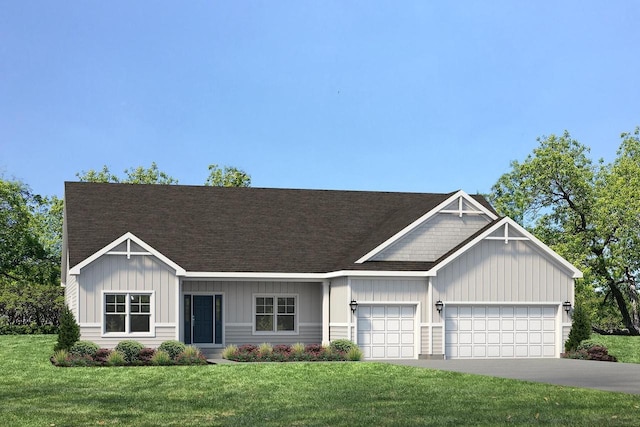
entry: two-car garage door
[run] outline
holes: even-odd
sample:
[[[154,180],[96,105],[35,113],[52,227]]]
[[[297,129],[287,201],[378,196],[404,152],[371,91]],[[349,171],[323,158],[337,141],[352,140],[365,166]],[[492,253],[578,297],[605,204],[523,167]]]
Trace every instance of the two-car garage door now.
[[[447,358],[531,358],[556,357],[556,306],[512,306],[475,305],[471,306],[445,306],[445,353]]]

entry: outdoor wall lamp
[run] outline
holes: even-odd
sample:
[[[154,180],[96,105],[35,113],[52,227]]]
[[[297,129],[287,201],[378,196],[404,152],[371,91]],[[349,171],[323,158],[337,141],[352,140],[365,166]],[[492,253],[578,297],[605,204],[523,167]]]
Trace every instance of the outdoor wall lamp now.
[[[567,314],[571,311],[572,305],[570,301],[566,301],[563,303],[563,307]]]
[[[444,304],[443,303],[441,300],[438,300],[435,304],[436,310],[437,308],[438,313],[441,313],[443,309]]]
[[[358,305],[357,301],[353,300],[350,301],[349,305],[351,309],[352,313],[355,313],[357,309]]]

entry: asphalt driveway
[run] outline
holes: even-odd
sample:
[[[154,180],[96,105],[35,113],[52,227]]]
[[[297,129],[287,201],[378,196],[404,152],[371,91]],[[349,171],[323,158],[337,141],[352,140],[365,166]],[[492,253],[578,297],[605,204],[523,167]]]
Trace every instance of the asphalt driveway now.
[[[485,359],[481,360],[394,360],[386,362],[402,365],[499,377],[576,387],[597,389],[601,390],[634,394],[640,394],[640,364],[633,364],[605,362],[565,359]]]

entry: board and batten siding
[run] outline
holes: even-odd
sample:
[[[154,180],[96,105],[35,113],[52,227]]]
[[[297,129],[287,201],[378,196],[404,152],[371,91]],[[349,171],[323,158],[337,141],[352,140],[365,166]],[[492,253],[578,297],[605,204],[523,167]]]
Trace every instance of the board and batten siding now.
[[[259,344],[265,342],[273,344],[292,344],[298,342],[309,344],[322,342],[322,282],[303,282],[243,281],[207,281],[185,280],[182,285],[184,294],[195,293],[218,293],[223,294],[223,311],[225,335],[225,345]],[[298,334],[253,334],[253,322],[254,298],[255,294],[292,294],[297,295]]]
[[[435,215],[390,246],[374,256],[371,260],[378,261],[423,261],[427,262],[436,260],[487,224],[491,220],[485,215],[465,215],[461,216],[445,213],[440,213]]]
[[[500,240],[483,240],[436,273],[437,277],[432,278],[433,288],[433,300],[462,302],[519,303],[539,303],[561,302],[572,298],[574,281],[570,273],[547,255],[540,252],[528,241],[511,240],[506,244]],[[439,321],[437,313],[434,313],[434,320]]]
[[[128,260],[126,256],[116,255],[104,255],[92,263],[84,267],[77,279],[78,283],[78,320],[80,324],[97,324],[102,323],[103,307],[103,299],[102,295],[104,291],[124,291],[128,292],[143,291],[154,291],[154,297],[153,306],[155,323],[176,323],[176,312],[175,293],[176,279],[175,272],[153,256],[133,256]]]
[[[381,278],[370,278],[366,279],[356,278],[351,278],[351,287],[352,299],[355,299],[358,303],[375,302],[384,302],[397,303],[405,301],[409,303],[421,302],[420,307],[420,312],[416,314],[418,322],[422,319],[427,319],[427,309],[426,305],[427,297],[427,279]]]

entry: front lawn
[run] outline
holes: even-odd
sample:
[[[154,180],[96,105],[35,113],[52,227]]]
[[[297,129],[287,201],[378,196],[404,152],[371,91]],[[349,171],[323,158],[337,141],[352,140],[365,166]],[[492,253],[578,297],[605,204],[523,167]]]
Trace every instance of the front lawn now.
[[[640,363],[640,337],[635,336],[620,336],[606,335],[592,334],[591,339],[603,344],[607,347],[609,354],[617,357],[619,362],[630,363]]]
[[[243,426],[318,425],[360,426],[542,424],[571,425],[637,425],[640,418],[640,396],[540,384],[376,363],[356,362],[239,364],[198,366],[57,368],[48,361],[56,336],[0,336],[0,425],[13,426],[150,425],[239,425]]]

